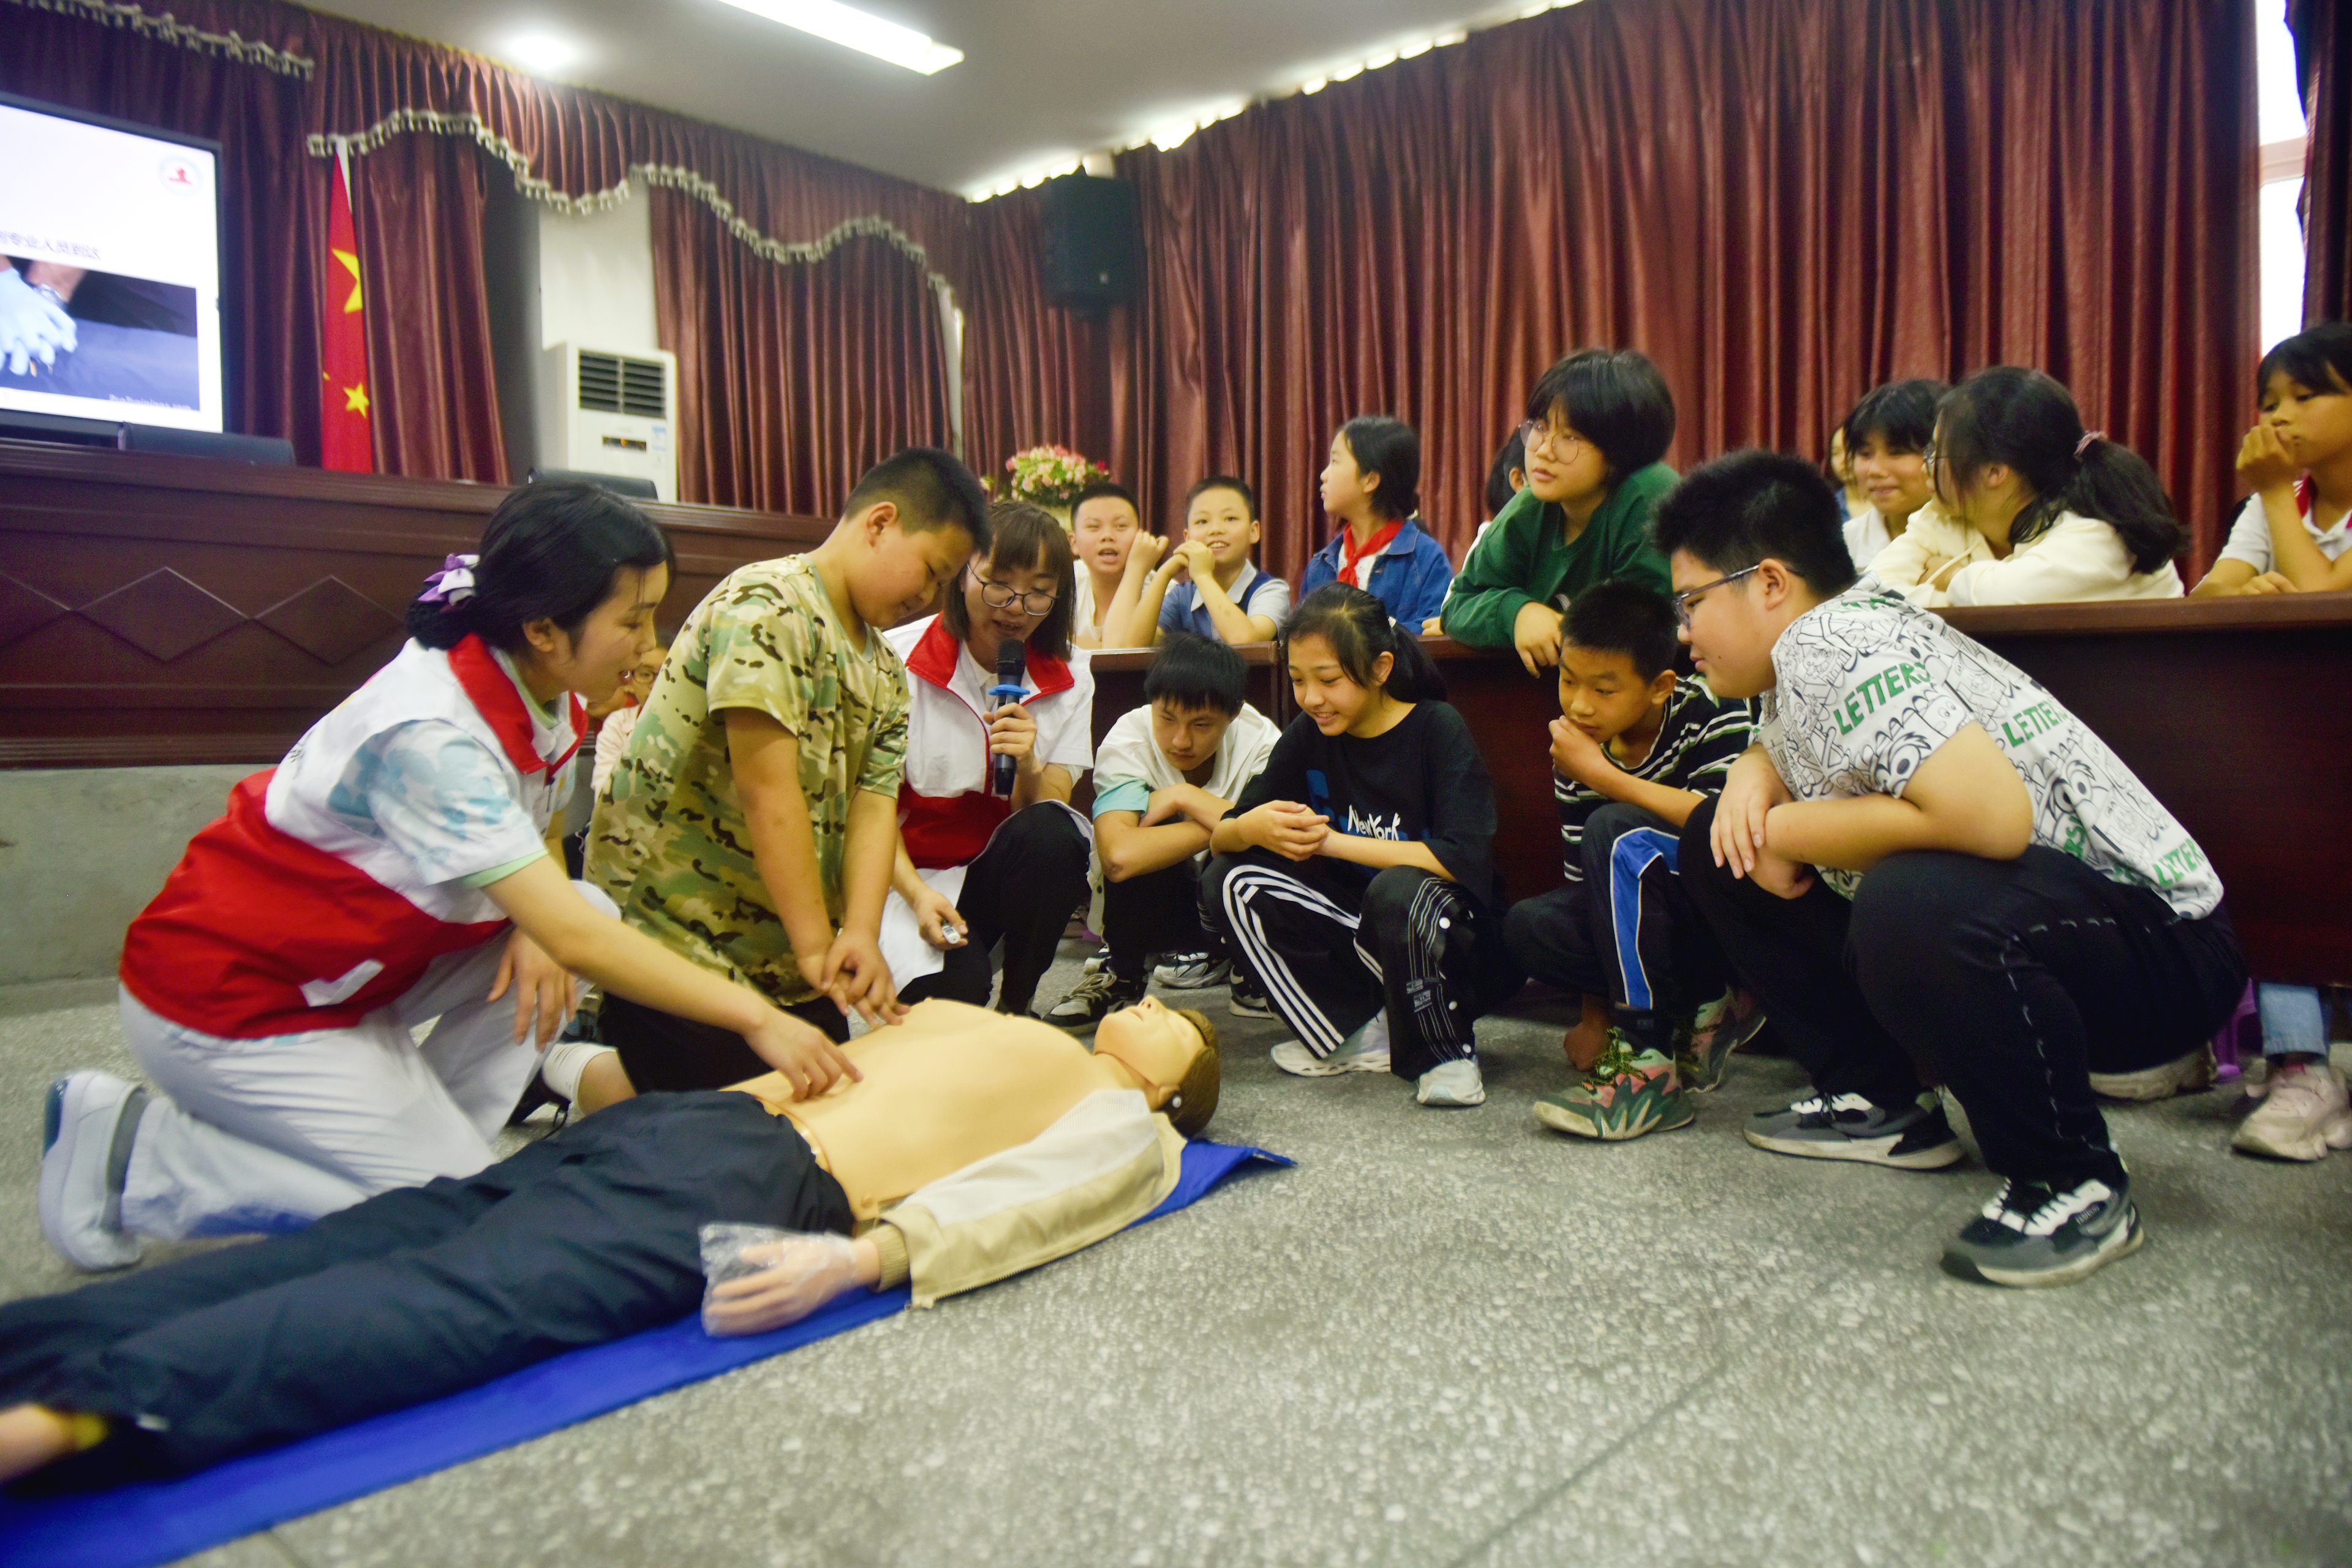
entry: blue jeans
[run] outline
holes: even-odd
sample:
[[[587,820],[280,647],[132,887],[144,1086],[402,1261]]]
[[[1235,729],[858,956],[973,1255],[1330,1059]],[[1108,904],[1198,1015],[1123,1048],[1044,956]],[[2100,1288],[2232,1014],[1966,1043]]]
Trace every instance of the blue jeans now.
[[[2325,1060],[2328,1054],[2325,1010],[2319,992],[2315,987],[2258,984],[2257,994],[2265,1057],[2277,1057],[2295,1053],[2315,1055]]]

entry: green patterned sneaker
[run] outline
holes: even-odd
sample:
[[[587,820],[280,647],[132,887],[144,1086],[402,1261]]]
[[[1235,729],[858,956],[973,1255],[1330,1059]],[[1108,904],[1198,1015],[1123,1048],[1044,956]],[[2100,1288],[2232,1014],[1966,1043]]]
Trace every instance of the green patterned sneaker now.
[[[1687,1126],[1695,1118],[1687,1096],[1679,1086],[1673,1061],[1655,1049],[1635,1053],[1622,1032],[1612,1029],[1608,1044],[1591,1069],[1578,1083],[1562,1091],[1539,1097],[1533,1109],[1537,1120],[1547,1127],[1570,1135],[1609,1141],[1629,1140],[1651,1131]]]
[[[1699,1007],[1686,1032],[1677,1031],[1675,1063],[1678,1077],[1688,1093],[1706,1093],[1719,1087],[1726,1076],[1731,1054],[1754,1038],[1767,1020],[1759,1003],[1751,995],[1728,989],[1721,997]]]

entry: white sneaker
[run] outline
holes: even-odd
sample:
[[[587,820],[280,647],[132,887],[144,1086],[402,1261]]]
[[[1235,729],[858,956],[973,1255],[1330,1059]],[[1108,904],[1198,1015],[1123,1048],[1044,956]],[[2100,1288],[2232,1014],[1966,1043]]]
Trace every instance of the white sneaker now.
[[[1422,1075],[1417,1083],[1416,1099],[1421,1105],[1441,1108],[1468,1108],[1483,1104],[1486,1098],[1481,1072],[1475,1060],[1459,1059],[1442,1063]]]
[[[1390,1037],[1384,1010],[1327,1057],[1318,1058],[1300,1041],[1288,1041],[1274,1047],[1270,1054],[1274,1064],[1287,1074],[1310,1078],[1334,1076],[1348,1072],[1389,1072],[1391,1066]]]
[[[2133,1072],[2116,1074],[2089,1073],[2088,1078],[2094,1092],[2101,1097],[2121,1100],[2147,1102],[2203,1090],[2213,1084],[2218,1070],[2210,1043],[2205,1044],[2173,1060]]]
[[[2309,1065],[2291,1064],[2273,1068],[2269,1090],[2260,1106],[2241,1123],[2231,1145],[2241,1151],[2282,1159],[2307,1162],[2322,1159],[2330,1149],[2352,1148],[2352,1112],[2344,1081],[2328,1064],[2315,1062]]]
[[[46,1100],[38,1212],[43,1229],[54,1247],[78,1267],[88,1270],[116,1269],[137,1262],[142,1250],[138,1239],[123,1232],[120,1224],[122,1184],[148,1091],[103,1072],[83,1069],[54,1080]]]

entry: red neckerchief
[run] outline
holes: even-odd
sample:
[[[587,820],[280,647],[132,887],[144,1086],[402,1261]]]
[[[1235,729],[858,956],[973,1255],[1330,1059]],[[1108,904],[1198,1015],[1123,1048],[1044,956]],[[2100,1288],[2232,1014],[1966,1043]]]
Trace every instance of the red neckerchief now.
[[[2299,511],[2303,519],[2307,522],[2315,516],[2315,492],[2313,480],[2308,475],[2297,481],[2294,491]]]
[[[1398,537],[1404,520],[1394,520],[1372,535],[1360,550],[1355,546],[1352,528],[1343,528],[1341,535],[1343,554],[1339,571],[1340,580],[1352,585],[1357,584],[1356,568],[1365,557],[1381,552]]]
[[[909,672],[942,689],[952,689],[952,683],[964,646],[942,615],[936,616],[904,660]],[[1034,647],[1027,651],[1025,666],[1028,682],[1036,689],[1034,695],[1042,696],[1071,689],[1075,684],[1066,662]]]
[[[466,693],[505,748],[509,759],[524,775],[543,772],[550,783],[578,751],[585,730],[585,709],[576,694],[568,692],[571,744],[551,763],[538,754],[534,724],[519,689],[478,634],[470,634],[448,653],[451,668]]]

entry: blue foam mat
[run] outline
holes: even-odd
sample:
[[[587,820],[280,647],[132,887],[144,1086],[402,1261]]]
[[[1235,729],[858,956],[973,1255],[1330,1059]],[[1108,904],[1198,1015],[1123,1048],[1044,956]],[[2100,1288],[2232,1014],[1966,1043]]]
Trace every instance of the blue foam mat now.
[[[624,1340],[564,1354],[453,1396],[390,1413],[282,1447],[235,1459],[192,1476],[79,1495],[26,1500],[0,1492],[0,1561],[14,1568],[150,1568],[551,1432],[604,1413],[895,1314],[908,1306],[909,1291],[904,1286],[887,1292],[845,1297],[800,1322],[764,1336],[717,1340],[702,1331],[698,1315]],[[1185,1148],[1178,1186],[1141,1224],[1186,1207],[1252,1160],[1287,1166],[1289,1160],[1259,1149],[1195,1140]]]

